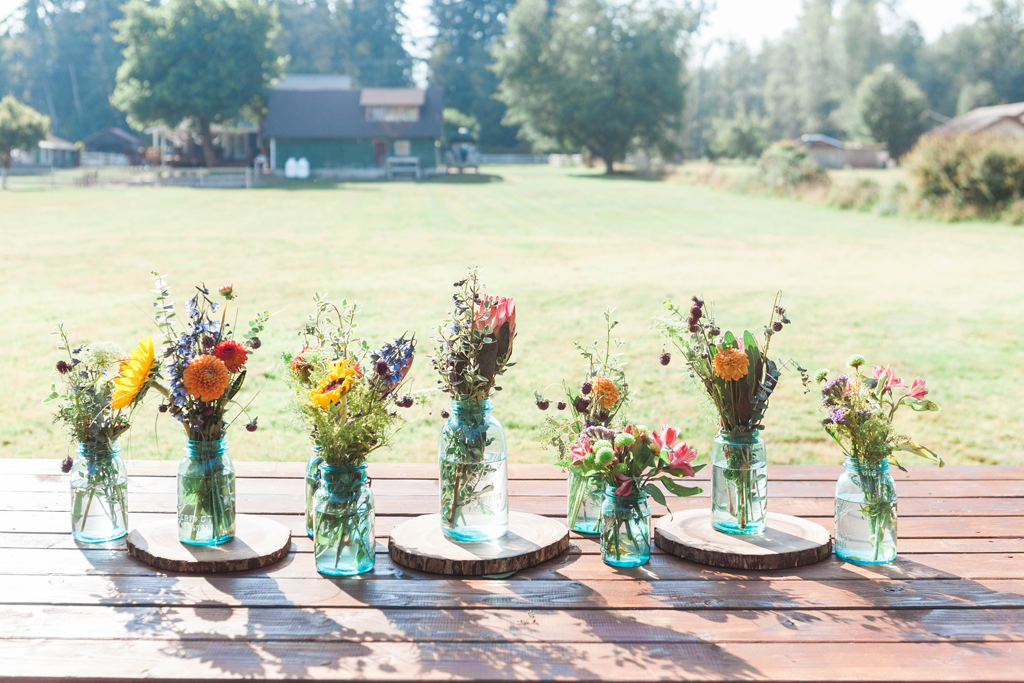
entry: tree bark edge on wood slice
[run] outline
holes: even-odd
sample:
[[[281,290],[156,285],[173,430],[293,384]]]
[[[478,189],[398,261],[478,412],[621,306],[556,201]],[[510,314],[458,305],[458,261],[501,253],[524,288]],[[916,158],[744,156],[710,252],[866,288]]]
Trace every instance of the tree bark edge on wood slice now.
[[[132,530],[127,537],[128,554],[133,558],[161,570],[191,573],[216,573],[240,571],[263,568],[279,561],[288,554],[291,544],[291,534],[288,528],[279,522],[256,515],[237,514],[235,520],[235,538],[218,546],[194,546],[183,544],[178,539],[176,518],[146,524]]]
[[[509,533],[505,538],[479,543],[457,543],[447,540],[442,533],[439,514],[424,515],[405,522],[395,527],[388,542],[390,556],[399,565],[419,571],[452,576],[481,576],[507,574],[531,567],[556,557],[569,548],[569,530],[562,524],[552,519],[525,513],[509,512]]]
[[[655,542],[662,550],[698,564],[734,569],[763,571],[792,568],[816,563],[828,559],[832,551],[831,533],[819,524],[787,515],[768,513],[765,534],[735,535],[718,532],[711,527],[710,509],[684,511],[660,518],[655,527]]]

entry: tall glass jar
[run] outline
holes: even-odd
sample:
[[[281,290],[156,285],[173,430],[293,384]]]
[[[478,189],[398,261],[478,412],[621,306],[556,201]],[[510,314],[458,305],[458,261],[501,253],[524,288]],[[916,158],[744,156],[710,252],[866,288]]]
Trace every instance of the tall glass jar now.
[[[859,564],[882,564],[891,562],[896,556],[897,532],[897,495],[894,481],[889,473],[887,461],[869,464],[858,458],[847,456],[844,463],[844,471],[837,482],[835,504],[835,553],[842,560]]]
[[[312,446],[312,454],[307,463],[305,474],[305,523],[307,536],[312,539],[314,535],[314,497],[319,484],[320,466],[323,462],[319,446]]]
[[[600,522],[605,496],[605,482],[599,477],[584,477],[574,472],[570,471],[568,475],[567,514],[567,522],[571,530],[584,534],[600,534]]]
[[[375,516],[373,495],[368,482],[365,465],[353,467],[331,467],[324,463],[320,464],[320,479],[314,498],[314,553],[317,571],[322,574],[333,576],[350,576],[372,571],[375,561]]]
[[[184,450],[186,454],[179,466],[177,476],[177,515],[179,541],[189,545],[218,545],[234,539],[235,529],[235,474],[232,462],[226,453],[228,446],[223,438],[216,441],[189,440]]]
[[[493,416],[490,398],[478,401],[452,401],[450,415],[442,427],[439,439],[440,511],[442,530],[447,539],[457,542],[478,542],[502,538],[508,531],[507,442],[502,426]]]
[[[607,564],[618,567],[634,567],[646,564],[650,558],[650,509],[647,493],[635,490],[628,495],[617,495],[614,487],[608,485],[605,489],[600,525],[602,559]]]
[[[766,447],[758,432],[729,432],[719,431],[714,443],[711,458],[713,467],[712,482],[712,504],[711,519],[713,528],[721,532],[732,534],[760,534],[766,529],[767,501]]]
[[[120,446],[116,443],[79,443],[70,474],[72,536],[75,540],[86,543],[101,543],[125,537],[127,531],[127,512],[126,503],[127,475],[125,465],[119,455]]]

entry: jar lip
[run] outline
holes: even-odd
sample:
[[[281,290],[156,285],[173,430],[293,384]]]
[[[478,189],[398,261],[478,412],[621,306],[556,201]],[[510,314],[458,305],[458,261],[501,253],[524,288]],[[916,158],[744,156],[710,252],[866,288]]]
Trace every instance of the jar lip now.
[[[620,495],[615,493],[617,486],[606,484],[605,491],[605,495],[616,499],[625,500],[632,500],[645,499],[649,496],[644,490],[638,489],[634,486],[633,492],[627,495]]]
[[[120,444],[116,440],[112,442],[78,442],[76,449],[77,454],[81,457],[88,459],[97,459],[117,456],[120,451]]]
[[[360,471],[365,472],[367,468],[367,464],[365,462],[359,465],[330,466],[326,462],[322,462],[319,466],[321,470],[329,472],[355,472]]]
[[[760,430],[735,430],[731,431],[723,429],[719,429],[718,433],[716,438],[721,438],[729,441],[745,443],[756,443],[760,436]]]
[[[849,455],[845,455],[843,464],[845,468],[853,470],[888,470],[889,466],[889,462],[888,458],[883,459],[875,462],[870,462],[860,457]]]
[[[469,409],[492,409],[492,404],[491,397],[490,396],[480,399],[460,399],[452,398],[451,403],[452,410]]]

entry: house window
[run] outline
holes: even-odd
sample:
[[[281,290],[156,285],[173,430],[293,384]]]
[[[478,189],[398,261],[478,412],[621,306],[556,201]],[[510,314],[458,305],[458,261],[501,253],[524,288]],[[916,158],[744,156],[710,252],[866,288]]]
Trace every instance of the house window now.
[[[396,140],[394,143],[394,151],[396,156],[409,156],[411,153],[411,144],[409,140]]]
[[[399,106],[366,106],[366,121],[372,121],[397,122],[413,122],[419,120],[419,107],[414,105],[403,105]]]

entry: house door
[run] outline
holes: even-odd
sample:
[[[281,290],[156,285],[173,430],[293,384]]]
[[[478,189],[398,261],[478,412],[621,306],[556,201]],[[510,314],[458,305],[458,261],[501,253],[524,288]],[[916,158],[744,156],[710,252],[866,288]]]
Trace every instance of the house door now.
[[[373,143],[375,166],[382,169],[385,165],[387,154],[387,142],[384,140],[374,140]]]

